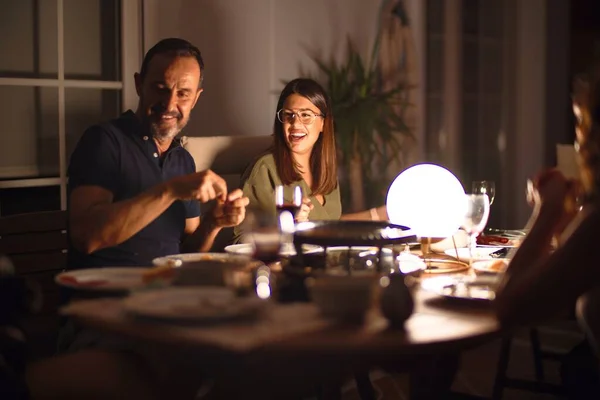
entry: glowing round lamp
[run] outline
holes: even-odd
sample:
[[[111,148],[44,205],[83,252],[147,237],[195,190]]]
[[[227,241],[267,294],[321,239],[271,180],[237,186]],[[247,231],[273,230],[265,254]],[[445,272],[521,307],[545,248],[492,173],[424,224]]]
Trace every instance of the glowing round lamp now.
[[[405,170],[395,178],[388,192],[386,202],[388,216],[392,223],[406,226],[412,229],[416,235],[422,238],[445,238],[455,233],[462,224],[466,209],[465,194],[463,187],[458,179],[449,171],[441,166],[430,164],[419,164]]]

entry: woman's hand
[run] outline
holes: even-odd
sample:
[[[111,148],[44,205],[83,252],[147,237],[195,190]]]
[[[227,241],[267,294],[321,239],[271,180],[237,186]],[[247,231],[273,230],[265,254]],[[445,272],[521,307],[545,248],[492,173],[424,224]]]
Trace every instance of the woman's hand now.
[[[532,205],[544,208],[556,213],[561,213],[564,208],[564,204],[567,197],[568,189],[568,181],[561,172],[556,169],[547,169],[537,174],[531,182],[529,190],[529,200]]]
[[[310,212],[314,207],[312,203],[309,198],[306,197],[302,199],[302,204],[299,211],[296,216],[295,219],[296,222],[304,222],[309,220],[309,216]]]
[[[533,181],[531,196],[534,204],[538,206],[543,217],[547,217],[555,219],[555,235],[560,235],[566,227],[572,220],[579,210],[578,198],[581,194],[581,186],[578,180],[568,179],[557,169],[550,169],[544,171],[537,175]]]

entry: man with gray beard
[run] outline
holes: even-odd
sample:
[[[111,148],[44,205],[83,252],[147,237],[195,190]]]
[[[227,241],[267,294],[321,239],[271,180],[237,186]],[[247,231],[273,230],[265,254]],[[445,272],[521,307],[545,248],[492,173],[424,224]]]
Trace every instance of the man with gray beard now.
[[[190,114],[203,90],[202,86],[204,63],[198,49],[185,40],[173,38],[160,41],[145,55],[140,72],[134,75],[139,102],[136,112],[129,110],[116,119],[109,122],[93,126],[84,133],[71,157],[69,167],[69,233],[70,239],[69,268],[82,268],[104,266],[150,266],[153,258],[183,252],[208,251],[221,228],[238,225],[244,218],[248,200],[239,189],[228,193],[225,181],[210,170],[195,173],[195,164],[192,157],[182,146],[177,136],[189,121]],[[199,201],[203,203],[216,199],[214,208],[200,217]]]

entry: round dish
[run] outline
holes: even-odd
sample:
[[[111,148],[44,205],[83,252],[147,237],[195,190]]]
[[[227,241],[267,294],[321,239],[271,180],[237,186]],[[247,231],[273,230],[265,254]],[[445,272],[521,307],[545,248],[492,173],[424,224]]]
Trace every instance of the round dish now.
[[[480,276],[474,279],[455,277],[441,276],[422,280],[421,287],[425,290],[439,295],[448,299],[455,300],[481,302],[490,303],[495,297],[495,291],[497,280],[493,277]]]
[[[297,247],[303,244],[310,244],[319,245],[324,247],[337,246],[373,246],[380,247],[386,245],[409,243],[416,242],[416,235],[407,227],[393,224],[383,221],[330,221],[313,221],[298,223],[294,235],[294,245]]]
[[[181,266],[183,262],[210,261],[234,263],[243,263],[252,261],[251,257],[241,255],[237,255],[225,253],[185,253],[181,254],[175,254],[156,258],[152,260],[153,265],[158,266],[169,265],[175,267]]]
[[[229,245],[224,248],[225,252],[232,254],[248,256],[252,256],[254,251],[254,246],[250,243],[244,243],[240,244]],[[284,245],[280,251],[280,256],[285,257],[291,257],[296,255],[296,251],[293,245],[289,244],[290,245]],[[323,248],[321,246],[311,245],[302,245],[303,253],[306,254],[313,254],[318,253],[323,251]]]
[[[494,274],[504,273],[508,266],[508,259],[495,259],[493,260],[477,261],[472,264],[473,269],[477,270],[477,271],[485,273]]]
[[[55,282],[59,285],[73,289],[98,292],[104,292],[127,291],[140,288],[146,285],[142,277],[151,268],[135,267],[102,267],[100,268],[83,269],[63,272],[55,276]]]
[[[254,297],[236,297],[232,290],[216,287],[189,287],[185,288],[170,288],[162,290],[136,293],[125,299],[123,305],[125,310],[129,313],[140,317],[171,321],[204,323],[224,321],[244,317],[252,317],[257,315],[266,302]]]
[[[479,246],[474,249],[473,254],[473,261],[494,260],[495,258],[490,255],[490,254],[502,249],[504,247],[479,247]],[[443,251],[446,255],[457,258],[461,261],[468,263],[471,257],[470,255],[469,248],[459,248],[455,249],[454,248]]]
[[[177,286],[223,286],[236,287],[242,285],[248,285],[251,278],[252,271],[264,263],[247,256],[222,253],[193,253],[191,254],[179,254],[162,257],[152,260],[156,267],[146,274],[147,281],[160,280],[165,277],[170,280],[172,285]]]

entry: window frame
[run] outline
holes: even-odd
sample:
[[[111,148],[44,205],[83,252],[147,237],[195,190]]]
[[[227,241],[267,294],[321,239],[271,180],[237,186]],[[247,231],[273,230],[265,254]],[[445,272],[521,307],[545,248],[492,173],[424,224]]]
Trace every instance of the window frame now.
[[[56,78],[30,78],[0,77],[0,86],[45,87],[53,87],[58,89],[58,105],[57,114],[58,118],[59,176],[42,178],[37,177],[17,179],[0,179],[0,189],[52,186],[60,186],[60,200],[61,210],[66,210],[67,202],[67,169],[68,163],[66,151],[66,124],[65,93],[67,88],[90,89],[108,89],[121,91],[121,112],[130,109],[135,109],[137,102],[137,95],[135,89],[134,74],[138,69],[142,54],[142,0],[120,0],[121,13],[119,24],[121,46],[120,50],[121,60],[121,81],[73,79],[65,79],[64,19],[64,0],[57,0],[57,43],[58,69]]]

